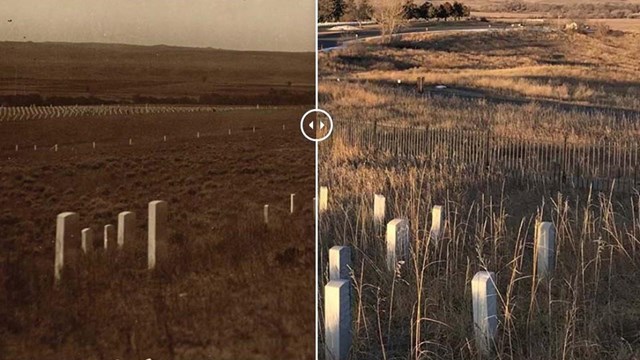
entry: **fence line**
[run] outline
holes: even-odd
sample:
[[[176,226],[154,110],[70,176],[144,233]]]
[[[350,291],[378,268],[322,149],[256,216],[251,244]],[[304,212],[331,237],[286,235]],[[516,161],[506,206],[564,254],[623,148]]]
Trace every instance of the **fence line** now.
[[[500,174],[523,181],[553,183],[581,188],[587,188],[593,186],[594,190],[608,190],[615,184],[615,190],[629,192],[635,189],[638,178],[638,159],[639,145],[637,141],[621,141],[604,140],[590,144],[579,144],[568,142],[566,136],[559,142],[546,142],[495,135],[489,131],[446,129],[438,129],[392,126],[368,122],[340,121],[333,136],[340,138],[348,143],[374,151],[388,153],[401,158],[423,158],[431,164],[441,166],[461,166],[478,175]]]

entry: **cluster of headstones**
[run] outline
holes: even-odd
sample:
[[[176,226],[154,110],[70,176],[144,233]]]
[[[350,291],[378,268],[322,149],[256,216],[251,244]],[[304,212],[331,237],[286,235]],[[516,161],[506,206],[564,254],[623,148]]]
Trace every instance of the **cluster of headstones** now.
[[[57,215],[55,245],[54,278],[55,284],[59,284],[62,280],[63,269],[66,263],[75,263],[80,249],[85,256],[93,252],[93,244],[94,234],[92,228],[85,228],[80,231],[79,215],[75,212],[64,212]],[[155,200],[148,203],[148,219],[147,268],[152,271],[156,266],[158,259],[164,258],[167,254],[168,228],[168,206],[166,202],[161,200]],[[117,239],[115,239],[116,229],[110,224],[104,226],[104,251],[114,246],[114,240],[117,241],[117,249],[122,250],[125,244],[135,239],[136,216],[134,212],[126,211],[118,214]]]
[[[326,358],[338,360],[348,359],[351,343],[351,301],[350,282],[351,252],[348,246],[334,246],[329,251],[329,281],[324,287],[325,343]],[[483,355],[490,355],[493,350],[498,321],[498,301],[495,273],[488,271],[478,271],[473,278],[471,285],[473,309],[474,335],[478,349]],[[399,262],[409,260],[411,243],[408,219],[395,218],[388,223],[386,229],[386,257],[388,270],[394,272]],[[536,275],[540,278],[549,277],[555,268],[555,228],[551,222],[540,222],[536,229],[535,253]],[[445,224],[443,206],[435,206],[432,210],[432,225],[429,233],[432,241],[438,241],[442,236]],[[375,193],[374,198],[374,221],[380,224],[385,221],[385,197]],[[320,196],[322,205],[324,199],[324,210],[327,210],[328,188],[322,187]]]

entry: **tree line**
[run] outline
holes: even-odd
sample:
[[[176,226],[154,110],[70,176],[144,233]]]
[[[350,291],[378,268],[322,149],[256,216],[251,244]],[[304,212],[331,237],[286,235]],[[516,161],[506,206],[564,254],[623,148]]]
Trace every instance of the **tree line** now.
[[[379,7],[390,7],[389,2],[398,1],[398,8],[402,16],[405,20],[418,19],[437,19],[446,20],[450,18],[457,19],[470,16],[471,8],[458,1],[450,2],[446,2],[436,5],[429,1],[419,4],[412,0],[407,0],[402,3],[401,0],[380,0],[382,1],[370,0],[319,0],[318,17],[318,22],[357,21],[375,20],[377,11]]]

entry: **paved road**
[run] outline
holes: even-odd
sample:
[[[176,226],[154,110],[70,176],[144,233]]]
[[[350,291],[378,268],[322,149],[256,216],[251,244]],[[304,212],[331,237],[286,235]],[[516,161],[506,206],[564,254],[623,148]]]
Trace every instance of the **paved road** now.
[[[381,35],[378,25],[371,25],[357,26],[352,27],[359,30],[337,31],[328,30],[334,26],[318,26],[318,46],[319,50],[324,50],[340,46],[344,43],[350,41],[375,37]],[[412,22],[402,27],[397,33],[410,33],[427,31],[431,32],[446,31],[482,31],[499,28],[504,28],[506,25],[492,24],[484,22],[473,22],[469,21],[461,22],[448,22],[421,21],[419,22]]]

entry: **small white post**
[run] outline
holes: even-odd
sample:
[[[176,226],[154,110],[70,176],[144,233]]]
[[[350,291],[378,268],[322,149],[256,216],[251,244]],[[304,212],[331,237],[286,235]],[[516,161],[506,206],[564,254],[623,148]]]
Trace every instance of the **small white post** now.
[[[319,195],[320,199],[319,204],[319,212],[322,213],[328,210],[328,200],[329,194],[328,187],[324,186],[320,187]]]
[[[537,278],[545,278],[551,276],[555,268],[555,229],[553,223],[549,222],[542,222],[538,224],[536,234],[535,251],[535,255],[537,259],[536,265]]]
[[[331,280],[324,288],[324,305],[325,347],[325,358],[335,360],[347,360],[349,356],[351,344],[351,315],[350,282],[347,280]]]
[[[155,268],[158,260],[164,260],[168,253],[168,226],[167,222],[168,216],[168,205],[166,201],[156,200],[150,202],[148,206],[148,269],[151,270]]]
[[[231,129],[228,129],[228,135],[231,135]]]
[[[329,249],[329,280],[350,280],[351,254],[350,247],[346,246],[334,246]]]
[[[485,356],[489,356],[493,350],[497,328],[497,293],[494,272],[481,271],[476,273],[472,280],[472,293],[473,309],[474,333],[477,349]]]
[[[282,128],[283,132],[285,130],[285,126],[283,123]]]
[[[96,150],[96,145],[95,140],[92,144],[94,150],[95,148]]]
[[[16,143],[15,147],[15,151],[18,152],[19,151],[19,147]]]
[[[130,138],[129,140],[129,144],[131,147],[132,143],[132,138]]]
[[[136,216],[134,212],[126,211],[119,213],[118,217],[117,240],[117,244],[118,250],[122,250],[126,243],[128,244],[134,240],[136,234],[135,231]],[[128,248],[131,245],[127,245]]]
[[[269,223],[269,205],[265,203],[263,212],[264,218],[264,223],[267,224]]]
[[[167,140],[167,138],[165,134],[163,137],[163,142],[166,142]]]
[[[432,223],[430,231],[430,238],[436,242],[441,238],[444,225],[444,215],[443,206],[439,205],[435,205],[432,210]]]
[[[37,145],[33,145],[35,146],[33,147],[34,151],[37,151]]]
[[[93,247],[94,235],[93,230],[90,228],[84,228],[81,232],[81,246],[84,253],[87,254],[91,253],[93,251]]]
[[[58,285],[61,280],[63,267],[65,262],[65,248],[68,255],[75,251],[74,246],[77,245],[78,240],[78,234],[76,234],[79,228],[79,215],[74,212],[64,212],[57,215],[56,226],[55,257],[54,262],[54,283]]]
[[[197,132],[197,138],[200,138],[200,132]]]
[[[384,196],[379,194],[374,194],[374,212],[373,216],[375,224],[380,224],[384,223],[385,219],[386,200]]]
[[[115,239],[115,229],[114,225],[110,224],[104,226],[104,236],[103,241],[104,249],[105,251],[109,250],[109,246],[113,247],[113,243]]]
[[[392,220],[387,224],[386,235],[386,244],[387,252],[386,250],[387,267],[390,272],[395,272],[397,266],[399,262],[407,262],[409,259],[410,250],[409,231],[409,227],[408,220],[397,218]]]
[[[293,194],[290,194],[290,214],[293,214],[295,209],[294,200],[295,202],[295,193],[291,193]]]
[[[56,143],[54,146],[54,152],[57,152],[58,150],[58,146]]]

